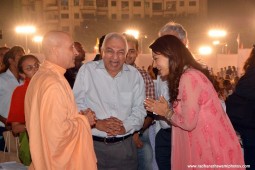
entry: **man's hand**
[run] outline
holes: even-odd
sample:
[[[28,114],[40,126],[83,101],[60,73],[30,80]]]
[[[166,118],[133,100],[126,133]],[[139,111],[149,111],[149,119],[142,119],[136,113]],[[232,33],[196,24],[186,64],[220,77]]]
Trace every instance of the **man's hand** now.
[[[93,127],[96,123],[96,119],[95,112],[93,111],[89,108],[85,110],[81,110],[80,113],[80,114],[85,115],[88,120],[91,127]]]
[[[98,120],[96,124],[96,127],[98,130],[106,132],[108,136],[112,136],[123,135],[127,132],[126,131],[123,125],[123,122],[117,118],[115,117],[111,117],[106,119],[100,120]]]
[[[143,147],[143,143],[140,139],[139,135],[136,131],[133,135],[133,139],[135,143],[137,148],[142,148]]]
[[[4,127],[8,130],[11,130],[11,126],[8,122],[7,124],[7,119],[4,117],[0,115],[0,122],[1,122],[6,126]]]

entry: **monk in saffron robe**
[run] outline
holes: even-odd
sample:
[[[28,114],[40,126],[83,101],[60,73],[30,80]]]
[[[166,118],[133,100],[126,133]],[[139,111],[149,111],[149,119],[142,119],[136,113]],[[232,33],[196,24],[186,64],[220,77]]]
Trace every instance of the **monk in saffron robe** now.
[[[47,33],[44,37],[42,44],[43,51],[45,56],[45,60],[30,82],[25,98],[25,113],[26,125],[29,136],[29,139],[32,162],[29,169],[44,170],[96,170],[97,168],[91,132],[91,126],[95,124],[95,117],[90,109],[86,110],[87,117],[79,113],[77,108],[71,88],[64,76],[64,74],[68,68],[74,67],[75,57],[78,53],[74,47],[72,38],[66,33],[58,31],[52,31]]]

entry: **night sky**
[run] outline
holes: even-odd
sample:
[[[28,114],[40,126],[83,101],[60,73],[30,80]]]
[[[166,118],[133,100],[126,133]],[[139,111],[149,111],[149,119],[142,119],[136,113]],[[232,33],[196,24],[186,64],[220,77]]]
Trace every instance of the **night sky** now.
[[[228,37],[233,39],[230,41],[235,41],[237,37],[238,34],[240,34],[241,43],[247,48],[251,47],[252,44],[255,43],[255,10],[255,0],[208,0],[208,20],[210,20],[210,24],[213,26],[215,25],[223,28],[227,30],[229,34],[229,36]]]
[[[215,22],[237,23],[246,22],[247,20],[251,21],[251,20],[255,15],[255,1],[253,0],[208,0],[208,18]]]

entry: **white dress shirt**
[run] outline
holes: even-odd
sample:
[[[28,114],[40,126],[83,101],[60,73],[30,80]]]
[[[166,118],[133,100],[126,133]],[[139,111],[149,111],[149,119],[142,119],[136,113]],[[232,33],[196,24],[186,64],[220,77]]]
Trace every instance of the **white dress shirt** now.
[[[0,115],[4,117],[5,118],[7,118],[9,113],[10,104],[12,95],[13,92],[16,87],[22,84],[22,82],[18,82],[18,81],[11,71],[8,69],[7,71],[1,74],[0,75]],[[4,127],[5,125],[1,122],[0,121],[0,126]]]
[[[169,95],[169,90],[167,81],[163,81],[160,77],[161,76],[157,76],[156,84],[155,86],[156,92],[156,96],[157,100],[160,96],[163,96],[168,102],[170,98]],[[170,126],[167,122],[163,120],[159,120],[158,122],[157,120],[157,128],[156,132],[157,131],[161,128],[165,129],[170,128]]]
[[[141,75],[136,68],[132,66],[124,64],[122,69],[114,78],[109,74],[105,68],[103,60],[93,61],[85,64],[80,68],[75,81],[73,89],[75,99],[79,109],[83,110],[87,108],[91,108],[95,112],[97,119],[104,119],[108,118],[112,116],[122,120],[127,134],[123,135],[131,134],[142,127],[146,113],[143,103],[145,98],[145,90],[144,81]],[[107,135],[105,132],[97,130],[98,129],[94,128],[92,130],[93,135],[101,137],[106,137]]]

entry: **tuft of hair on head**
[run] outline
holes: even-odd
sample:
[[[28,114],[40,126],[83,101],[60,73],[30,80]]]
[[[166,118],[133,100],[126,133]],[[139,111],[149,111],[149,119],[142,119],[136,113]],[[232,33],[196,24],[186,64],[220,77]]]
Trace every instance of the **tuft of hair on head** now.
[[[128,48],[128,46],[126,38],[121,34],[116,32],[110,32],[112,33],[108,33],[105,37],[103,42],[102,47],[101,49],[104,50],[105,48],[106,43],[110,40],[113,39],[118,39],[124,42],[125,46],[124,49],[127,54]]]
[[[135,43],[135,47],[137,51],[139,47],[139,45],[138,40],[133,36],[125,33],[123,33],[124,37],[126,38],[127,42],[130,42]]]
[[[7,69],[8,67],[9,69],[10,64],[9,61],[10,57],[12,59],[14,59],[16,55],[20,52],[25,53],[24,49],[20,46],[15,46],[13,47],[4,55],[3,62]]]
[[[164,35],[176,33],[174,34],[183,42],[187,42],[187,32],[181,24],[173,22],[173,21],[166,23],[160,30],[158,34],[159,36],[159,37]]]

